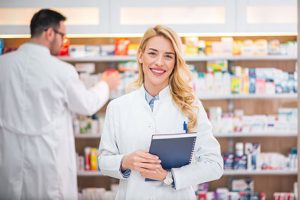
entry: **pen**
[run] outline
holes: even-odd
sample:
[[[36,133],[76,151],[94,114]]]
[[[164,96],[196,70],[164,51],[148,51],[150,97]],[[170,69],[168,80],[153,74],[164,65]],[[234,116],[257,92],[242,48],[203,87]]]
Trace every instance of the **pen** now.
[[[184,121],[183,124],[183,129],[185,132],[186,134],[188,131],[188,129],[186,121]]]

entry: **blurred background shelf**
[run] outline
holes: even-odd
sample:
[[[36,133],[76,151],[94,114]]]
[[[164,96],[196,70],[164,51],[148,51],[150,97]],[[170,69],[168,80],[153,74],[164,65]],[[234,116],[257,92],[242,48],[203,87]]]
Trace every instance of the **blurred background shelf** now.
[[[214,133],[214,136],[219,138],[223,137],[224,138],[244,137],[297,137],[297,132],[293,131],[276,131],[270,132],[272,131],[266,132],[268,131],[263,131],[261,132],[241,132],[223,133]]]
[[[186,62],[195,62],[219,60],[237,61],[248,60],[248,61],[255,60],[288,60],[296,60],[298,56],[284,55],[277,55],[257,56],[234,56],[214,55],[204,55],[202,56],[184,56]],[[101,56],[81,57],[73,57],[65,56],[57,57],[60,59],[64,61],[71,62],[110,62],[131,61],[136,61],[137,56],[121,56],[110,55],[106,56]]]
[[[222,174],[227,176],[236,175],[296,175],[298,171],[294,170],[261,170],[257,171],[249,170],[224,170],[224,174]],[[77,174],[78,176],[85,177],[91,177],[89,176],[98,177],[107,177],[102,175],[101,175],[99,171],[78,171]]]
[[[286,99],[297,100],[297,94],[291,93],[287,94],[263,94],[265,95],[259,94],[247,94],[249,95],[241,94],[237,94],[219,95],[198,95],[198,98],[201,100],[211,100],[230,99]]]
[[[77,174],[79,176],[85,177],[94,176],[100,176],[104,177],[106,176],[101,175],[99,171],[78,171]]]
[[[189,36],[205,42],[205,54],[212,50],[212,43],[219,42],[224,38],[231,37],[236,41],[252,40],[255,44],[257,40],[280,41],[281,44],[286,45],[291,41],[297,41],[297,0],[280,0],[276,1],[264,0],[233,1],[229,0],[203,1],[163,1],[101,0],[97,1],[88,0],[86,1],[60,1],[55,7],[68,8],[68,20],[72,20],[73,14],[77,17],[76,7],[80,8],[80,15],[85,16],[94,13],[89,8],[96,8],[98,14],[92,15],[96,17],[81,17],[87,21],[67,25],[67,32],[72,35],[70,39],[70,45],[100,46],[105,45],[114,46],[116,37],[128,37],[131,44],[138,44],[143,33],[152,23],[168,24],[178,32],[183,34],[182,40],[185,44]],[[247,95],[240,94],[216,95],[221,93],[218,89],[216,93],[209,91],[214,95],[198,95],[207,111],[212,107],[221,107],[224,113],[232,113],[236,110],[243,110],[245,116],[262,115],[266,116],[277,114],[279,108],[297,108],[297,94]],[[295,65],[297,61],[296,52],[289,53],[280,51],[280,53],[290,55],[267,55],[263,56],[255,55],[250,56],[206,55],[184,56],[185,61],[190,65],[194,65],[198,72],[205,72],[208,61],[226,60],[229,67],[239,66],[243,68],[263,68],[278,69],[285,72],[294,73],[296,69]],[[215,135],[220,143],[222,152],[234,152],[233,145],[238,142],[245,143],[261,144],[262,152],[275,152],[287,155],[292,147],[297,146],[297,131],[251,132],[244,133],[216,133]],[[209,190],[213,191],[221,187],[229,187],[230,180],[235,176],[251,176],[254,182],[254,189],[260,192],[266,192],[267,199],[273,199],[273,192],[291,192],[294,182],[297,182],[297,171],[250,171],[246,170],[240,171],[226,170],[223,177],[219,180],[209,183]],[[87,62],[96,64],[96,73],[101,73],[107,68],[117,68],[121,62],[136,61],[136,56],[110,56],[70,57],[57,57],[62,60],[74,64]],[[78,171],[78,188],[95,187],[104,187],[109,190],[111,183],[118,183],[115,179],[101,175],[96,171]],[[75,134],[76,151],[80,156],[84,155],[84,147],[98,148],[101,135]],[[54,5],[52,1],[24,1],[13,0],[0,2],[3,8],[9,8],[12,4],[19,9],[46,7],[50,8]],[[1,34],[29,34],[28,26],[20,25],[13,26],[4,24],[0,25]],[[16,48],[29,38],[5,38],[5,46]],[[169,9],[177,8],[180,13],[188,11],[188,15],[183,18],[180,14],[177,18],[173,18],[172,12],[165,12]],[[162,20],[161,15],[149,15],[149,9],[153,9],[159,13],[163,13],[168,23]],[[24,12],[11,10],[20,18],[25,19]],[[130,12],[132,8],[140,10],[138,12]],[[215,11],[206,13],[208,7]],[[249,12],[249,9],[256,9],[256,12]],[[104,106],[102,113],[106,112]]]
[[[293,131],[263,131],[261,132],[241,132],[223,133],[214,133],[214,136],[217,137],[222,138],[220,137],[226,138],[226,137],[230,138],[237,137],[297,137],[297,132]],[[74,134],[75,138],[81,139],[79,138],[86,139],[97,139],[101,138],[101,135],[87,134]]]
[[[89,139],[87,138],[94,139],[98,139],[102,136],[98,135],[92,134],[74,134],[75,138],[84,138]]]
[[[226,176],[235,175],[297,175],[297,171],[295,170],[262,170],[258,171],[242,170],[224,170],[224,174],[222,175],[228,175]]]

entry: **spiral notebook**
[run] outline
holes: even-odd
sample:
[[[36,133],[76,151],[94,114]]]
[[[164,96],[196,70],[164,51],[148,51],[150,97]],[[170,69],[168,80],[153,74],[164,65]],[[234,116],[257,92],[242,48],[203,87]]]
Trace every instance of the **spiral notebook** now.
[[[196,139],[196,133],[181,133],[177,134],[156,134],[152,136],[152,138],[149,153],[156,155],[160,158],[162,167],[167,170],[174,168],[179,168],[186,165],[190,164],[193,155]],[[151,179],[146,179],[146,181],[151,181]]]

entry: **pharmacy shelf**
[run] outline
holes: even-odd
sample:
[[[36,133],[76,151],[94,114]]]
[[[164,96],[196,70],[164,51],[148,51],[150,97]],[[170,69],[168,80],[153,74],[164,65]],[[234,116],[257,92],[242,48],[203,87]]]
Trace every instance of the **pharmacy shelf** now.
[[[245,60],[297,60],[297,56],[283,55],[277,55],[257,56],[259,55],[251,56],[235,56],[215,55],[210,55],[208,56],[205,55],[201,56],[185,56],[184,59],[188,62],[210,61],[217,60],[228,60],[232,61]],[[71,62],[110,62],[131,61],[136,61],[136,56],[116,56],[113,55],[109,56],[101,56],[81,57],[71,57],[67,56],[57,57],[60,59],[64,61]]]
[[[214,136],[220,138],[225,137],[223,138],[238,137],[297,137],[297,132],[295,131],[263,131],[259,132],[240,132],[222,133],[215,133]]]
[[[298,171],[294,170],[259,170],[255,171],[251,170],[224,170],[224,174],[223,175],[261,175],[296,175]],[[92,176],[104,176],[99,173],[101,172],[96,171],[78,171],[77,174],[79,176],[89,177]]]
[[[297,100],[297,94],[293,93],[289,94],[289,93],[287,94],[274,94],[272,95],[268,94],[262,95],[264,94],[247,94],[249,95],[243,94],[237,94],[219,95],[198,95],[198,98],[201,100],[224,100],[229,99],[227,100],[234,99],[239,99],[243,100],[252,99],[276,99],[293,100]],[[112,100],[115,98],[120,97],[118,96],[111,98],[109,99]],[[122,95],[124,95],[123,93]]]
[[[94,176],[104,176],[102,175],[101,175],[99,171],[77,171],[77,176],[89,177]]]
[[[240,60],[297,60],[297,56],[283,55],[271,55],[261,56],[257,55],[249,56],[233,56],[227,55],[229,56],[223,55],[211,55],[207,56],[203,55],[205,56],[185,56],[185,60],[191,62],[204,61],[223,60],[237,61]]]
[[[224,175],[230,176],[233,175],[297,175],[297,170],[256,170],[258,171],[250,170],[224,170],[223,176]]]
[[[240,137],[295,137],[297,136],[297,132],[295,131],[267,131],[263,131],[259,132],[240,132],[222,133],[214,133],[214,136],[220,138]],[[100,139],[101,136],[100,135],[88,134],[74,134],[75,138],[81,139],[79,138],[86,139]]]
[[[297,100],[297,94],[293,93],[289,93],[287,94],[247,94],[237,94],[219,95],[198,95],[198,98],[201,100],[210,100],[229,99],[290,99]]]
[[[87,138],[94,139],[99,139],[100,137],[100,135],[92,134],[74,134],[75,138],[84,138],[89,139]]]
[[[130,61],[136,61],[136,56],[101,56],[83,57],[69,57],[65,56],[67,57],[57,57],[60,59],[64,61],[71,62],[113,62]]]
[[[258,171],[250,170],[224,170],[223,176],[224,175],[228,175],[226,176],[235,175],[297,175],[297,170],[256,170]],[[87,177],[96,176],[104,176],[99,173],[101,172],[96,171],[78,171],[77,174],[79,176]]]

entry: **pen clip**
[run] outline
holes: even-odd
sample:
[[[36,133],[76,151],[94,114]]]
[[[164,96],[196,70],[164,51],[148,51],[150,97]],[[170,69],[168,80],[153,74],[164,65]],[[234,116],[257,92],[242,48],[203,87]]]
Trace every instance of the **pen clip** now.
[[[188,129],[186,121],[184,121],[183,124],[183,130],[186,132],[184,133],[188,133]]]

